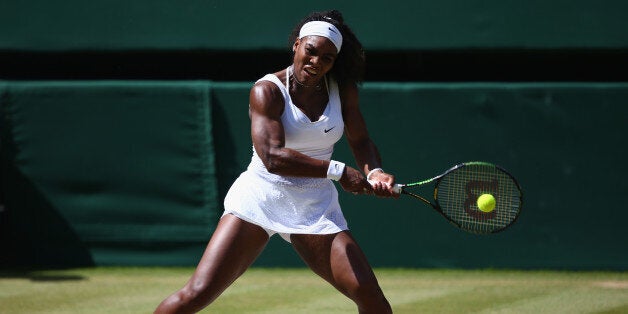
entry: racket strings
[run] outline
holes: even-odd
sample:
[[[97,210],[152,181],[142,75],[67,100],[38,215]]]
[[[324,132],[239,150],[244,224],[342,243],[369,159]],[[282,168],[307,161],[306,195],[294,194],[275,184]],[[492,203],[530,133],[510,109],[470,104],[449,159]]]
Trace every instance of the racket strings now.
[[[443,176],[437,186],[437,201],[444,215],[461,228],[476,233],[490,233],[498,231],[508,226],[517,218],[521,204],[521,195],[519,187],[508,173],[490,164],[476,163],[457,168]],[[490,194],[494,196],[496,201],[495,209],[487,213],[480,211],[476,203],[478,197],[483,194]]]

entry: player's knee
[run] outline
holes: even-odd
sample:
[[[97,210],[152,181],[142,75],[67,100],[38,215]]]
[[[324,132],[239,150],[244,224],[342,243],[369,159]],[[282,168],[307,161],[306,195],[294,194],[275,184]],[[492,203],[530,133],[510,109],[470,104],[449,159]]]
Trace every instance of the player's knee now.
[[[391,313],[390,306],[377,282],[375,281],[369,281],[367,282],[358,283],[352,287],[349,292],[350,296],[358,306],[361,309],[367,309],[372,310],[377,309],[377,313]]]
[[[185,308],[192,308],[196,309],[203,308],[209,304],[215,297],[212,296],[211,290],[211,286],[208,282],[201,280],[191,281],[183,288],[177,293],[180,304]]]
[[[352,285],[351,294],[357,298],[362,299],[370,297],[381,294],[381,290],[379,286],[376,282],[372,281],[368,281],[364,282],[357,282]]]

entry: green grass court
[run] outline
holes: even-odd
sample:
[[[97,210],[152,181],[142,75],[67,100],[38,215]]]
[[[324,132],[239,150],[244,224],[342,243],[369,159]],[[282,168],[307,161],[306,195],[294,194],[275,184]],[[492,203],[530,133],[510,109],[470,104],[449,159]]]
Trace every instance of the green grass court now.
[[[628,272],[567,272],[543,271],[463,270],[376,269],[380,283],[396,313],[628,313]],[[93,268],[87,269],[44,271],[0,271],[0,313],[150,313],[165,296],[184,284],[194,268]],[[252,268],[203,313],[356,313],[353,304],[308,269],[276,269]]]

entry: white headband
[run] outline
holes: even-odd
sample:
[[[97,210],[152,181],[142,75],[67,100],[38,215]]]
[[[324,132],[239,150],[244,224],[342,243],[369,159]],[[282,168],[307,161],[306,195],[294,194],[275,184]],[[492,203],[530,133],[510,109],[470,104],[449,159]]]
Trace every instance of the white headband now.
[[[305,23],[300,30],[299,39],[308,36],[312,35],[321,36],[328,38],[335,46],[339,53],[342,45],[342,36],[339,30],[332,24],[327,22],[321,21],[310,21],[312,22]]]

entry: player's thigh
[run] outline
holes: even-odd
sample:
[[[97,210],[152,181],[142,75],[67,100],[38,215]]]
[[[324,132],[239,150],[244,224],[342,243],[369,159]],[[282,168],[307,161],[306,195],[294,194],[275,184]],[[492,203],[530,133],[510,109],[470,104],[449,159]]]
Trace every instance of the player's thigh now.
[[[344,293],[350,293],[352,289],[356,289],[360,286],[377,286],[377,281],[370,265],[365,255],[359,245],[348,231],[344,231],[337,234],[329,235],[292,235],[291,239],[293,246],[298,253],[309,267],[316,273],[323,278],[334,285],[338,289]]]
[[[262,228],[229,214],[222,217],[208,244],[194,275],[194,279],[212,282],[220,286],[229,284],[245,271],[259,255],[267,244],[269,238],[267,232]]]

